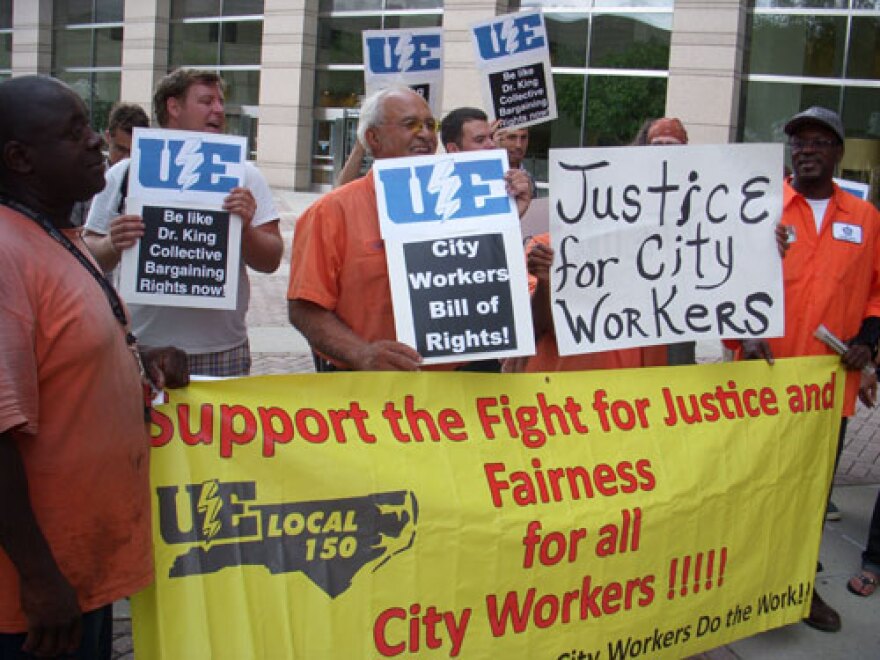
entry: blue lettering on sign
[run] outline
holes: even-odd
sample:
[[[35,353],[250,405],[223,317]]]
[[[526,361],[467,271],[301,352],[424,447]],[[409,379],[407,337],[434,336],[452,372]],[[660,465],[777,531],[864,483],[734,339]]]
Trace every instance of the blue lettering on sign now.
[[[425,165],[384,169],[377,173],[384,187],[388,217],[394,224],[401,224],[470,218],[507,213],[511,210],[511,200],[507,193],[501,161],[496,160],[476,160],[451,163],[448,161]]]
[[[501,21],[478,27],[474,29],[480,55],[484,61],[545,47],[546,42],[542,20],[540,14],[535,13],[522,16],[510,16]]]
[[[238,164],[242,161],[241,145],[211,142],[194,139],[168,139],[144,138],[139,141],[140,159],[138,176],[140,184],[146,188],[174,190],[187,190],[214,193],[227,192],[240,183],[236,177],[226,175],[229,164]]]
[[[404,41],[400,36],[392,36],[370,37],[366,40],[370,71],[379,74],[409,72],[440,71],[441,64],[440,57],[441,38],[439,34],[427,34],[421,35],[414,34]]]

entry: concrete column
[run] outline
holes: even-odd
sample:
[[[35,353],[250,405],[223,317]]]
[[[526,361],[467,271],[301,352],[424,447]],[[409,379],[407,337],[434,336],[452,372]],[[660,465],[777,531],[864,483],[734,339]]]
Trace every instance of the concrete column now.
[[[52,22],[52,0],[13,0],[13,46],[11,58],[12,76],[32,74],[49,74],[51,70]]]
[[[168,60],[170,0],[125,0],[124,11],[124,36],[122,54],[122,65],[120,101],[138,103],[151,113],[152,91],[156,83],[167,72]]]
[[[509,0],[445,0],[443,20],[444,54],[444,67],[443,116],[456,107],[469,106],[485,109],[482,94],[483,81],[477,70],[470,28],[471,25],[511,11]]]
[[[691,143],[701,144],[726,143],[735,140],[740,104],[740,92],[742,80],[748,0],[676,0],[675,4],[669,70],[666,115],[680,118],[686,126]]]
[[[270,185],[305,190],[309,188],[311,179],[312,124],[318,17],[318,0],[265,0],[264,11],[260,92],[259,125],[257,143],[257,162]]]

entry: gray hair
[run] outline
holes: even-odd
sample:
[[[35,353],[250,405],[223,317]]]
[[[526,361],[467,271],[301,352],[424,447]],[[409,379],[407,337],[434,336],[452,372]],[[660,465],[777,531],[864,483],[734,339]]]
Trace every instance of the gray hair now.
[[[372,155],[365,137],[366,131],[370,128],[380,125],[384,119],[384,103],[386,99],[392,96],[410,93],[415,93],[411,88],[403,84],[397,83],[382,87],[372,93],[365,98],[361,106],[357,131],[357,137],[367,154]]]

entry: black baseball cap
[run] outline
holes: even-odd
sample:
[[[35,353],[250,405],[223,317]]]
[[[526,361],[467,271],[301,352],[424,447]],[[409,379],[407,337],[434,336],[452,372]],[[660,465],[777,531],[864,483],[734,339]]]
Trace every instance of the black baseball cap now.
[[[845,136],[843,124],[838,114],[826,108],[818,106],[813,106],[793,116],[784,126],[784,132],[790,136],[797,132],[803,126],[809,124],[819,124],[829,129],[836,134],[842,144],[845,140]]]

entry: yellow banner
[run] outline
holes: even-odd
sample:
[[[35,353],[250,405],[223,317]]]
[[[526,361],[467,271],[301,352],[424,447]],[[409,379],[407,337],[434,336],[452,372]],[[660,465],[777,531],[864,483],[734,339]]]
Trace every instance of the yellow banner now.
[[[802,618],[808,610],[841,412],[843,377],[837,357],[792,360],[585,373],[502,375],[441,373],[272,376],[192,384],[154,415],[152,471],[156,584],[132,600],[137,658],[233,659],[439,657],[569,660],[683,657]]]

